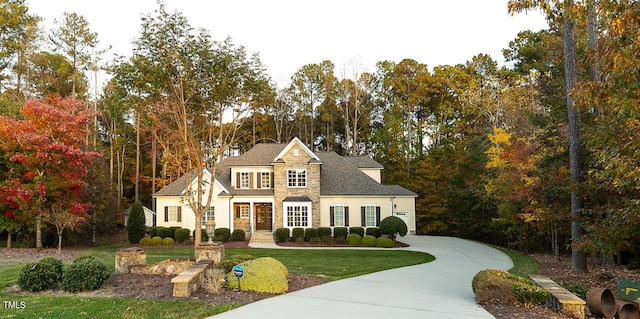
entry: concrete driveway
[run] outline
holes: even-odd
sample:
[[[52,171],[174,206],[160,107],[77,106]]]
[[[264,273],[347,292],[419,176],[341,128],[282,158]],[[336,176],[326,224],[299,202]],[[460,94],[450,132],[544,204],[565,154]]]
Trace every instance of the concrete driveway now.
[[[436,260],[430,263],[388,270],[357,277],[340,280],[263,300],[211,317],[214,319],[235,318],[283,319],[292,318],[327,319],[342,318],[427,318],[431,319],[448,318],[456,319],[475,318],[495,318],[477,304],[471,288],[471,280],[478,271],[489,268],[507,270],[514,266],[509,257],[500,251],[478,243],[453,237],[406,236],[400,240],[411,245],[407,250],[427,252],[435,256]]]

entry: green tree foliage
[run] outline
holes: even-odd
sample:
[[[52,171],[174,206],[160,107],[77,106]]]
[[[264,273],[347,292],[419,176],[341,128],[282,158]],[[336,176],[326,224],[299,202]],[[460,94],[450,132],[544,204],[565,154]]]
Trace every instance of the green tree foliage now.
[[[139,202],[135,202],[131,208],[129,216],[127,222],[127,227],[128,239],[130,243],[134,244],[139,243],[140,239],[145,238],[146,229],[145,220],[145,216],[142,204],[138,201]]]
[[[389,236],[395,242],[397,235],[404,236],[408,233],[407,225],[403,220],[396,216],[388,216],[381,220],[379,226],[381,234]]]

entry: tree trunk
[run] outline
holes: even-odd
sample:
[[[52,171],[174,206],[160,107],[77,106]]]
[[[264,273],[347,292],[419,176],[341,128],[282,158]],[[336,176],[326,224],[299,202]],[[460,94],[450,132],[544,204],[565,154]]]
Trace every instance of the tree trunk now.
[[[11,249],[12,247],[12,233],[10,232],[8,232],[6,246],[6,248]]]
[[[37,249],[41,249],[43,247],[41,237],[41,222],[42,224],[41,216],[39,215],[37,215],[36,220],[36,247]]]
[[[58,253],[62,252],[61,251],[62,239],[62,235],[63,229],[60,229],[60,227],[57,227],[58,241]]]
[[[570,146],[569,153],[570,158],[571,188],[571,217],[572,251],[572,270],[577,273],[586,272],[587,270],[586,254],[576,246],[583,234],[580,220],[582,216],[582,201],[578,193],[579,187],[583,180],[581,157],[581,126],[580,111],[576,108],[574,99],[571,94],[577,84],[576,61],[576,48],[574,36],[575,23],[570,15],[569,11],[573,5],[573,1],[569,0],[565,9],[564,31],[563,35],[564,45],[564,56],[567,106],[568,111],[569,133],[569,142]]]
[[[134,199],[136,202],[139,201],[139,191],[140,157],[140,127],[139,112],[136,111],[136,159],[135,182],[135,188],[134,193],[135,195]]]

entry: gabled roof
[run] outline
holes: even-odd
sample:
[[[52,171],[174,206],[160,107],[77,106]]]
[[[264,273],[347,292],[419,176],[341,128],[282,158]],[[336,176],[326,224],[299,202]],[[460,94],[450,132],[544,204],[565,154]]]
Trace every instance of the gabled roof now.
[[[364,155],[360,156],[348,156],[342,157],[349,161],[354,165],[359,168],[364,169],[384,169],[383,165],[379,163],[372,158],[368,156]]]
[[[321,161],[320,160],[317,155],[312,152],[309,148],[296,137],[273,159],[274,162],[277,161],[281,160],[284,155],[294,146],[297,145],[314,160],[317,162]]]
[[[334,152],[322,152],[318,154],[323,163],[321,170],[320,192],[321,196],[417,196],[417,194],[403,187],[396,185],[383,185],[361,171],[357,164],[369,162],[360,158],[345,157],[341,156]]]

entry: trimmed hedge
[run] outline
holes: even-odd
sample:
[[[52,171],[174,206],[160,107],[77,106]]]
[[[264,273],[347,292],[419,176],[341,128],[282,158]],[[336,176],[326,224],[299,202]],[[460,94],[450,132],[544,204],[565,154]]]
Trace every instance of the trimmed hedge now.
[[[275,232],[275,237],[276,243],[287,242],[289,238],[290,230],[287,228],[277,228]]]
[[[373,236],[377,238],[381,236],[381,233],[379,228],[375,227],[367,227],[366,230],[365,234]]]
[[[353,233],[354,234],[349,234],[346,238],[347,243],[350,245],[360,245],[361,243],[362,238],[359,234]]]
[[[189,239],[190,231],[190,230],[185,228],[181,228],[176,230],[175,230],[174,234],[175,238],[174,238],[177,243],[182,243]]]
[[[105,265],[91,256],[84,256],[78,258],[70,265],[64,268],[62,278],[60,285],[63,290],[70,292],[85,290],[92,290],[100,288],[105,281],[110,277],[110,272]]]
[[[359,237],[364,237],[365,235],[365,231],[363,227],[350,227],[349,230],[349,234],[357,234],[361,236]]]
[[[182,229],[181,228],[180,226],[173,226],[169,227],[170,232],[170,236],[168,236],[175,240],[175,233],[178,229]]]
[[[391,248],[394,246],[393,242],[390,238],[386,237],[380,237],[376,239],[376,247],[385,248]]]
[[[314,238],[318,238],[318,229],[314,228],[306,228],[305,231],[305,236],[304,236],[306,241],[310,241]]]
[[[372,247],[376,246],[376,239],[374,236],[370,235],[366,235],[361,239],[361,243],[363,246]]]
[[[214,240],[218,241],[227,242],[231,239],[231,233],[229,228],[216,228],[214,231]]]
[[[38,261],[26,264],[22,269],[18,277],[18,285],[21,289],[32,292],[55,288],[60,280],[63,270],[63,265],[61,260],[50,257],[46,257]]]
[[[334,238],[340,240],[345,240],[348,234],[348,228],[344,227],[335,227],[334,230]]]
[[[156,236],[153,236],[152,238],[157,236],[162,238],[171,237],[172,230],[171,229],[166,227],[159,226],[157,227],[156,228]]]
[[[156,236],[156,237],[151,238],[150,244],[155,246],[160,245],[162,244],[163,240],[160,236]]]
[[[162,239],[162,245],[173,245],[175,243],[174,239],[170,237],[165,237],[167,238]]]
[[[318,236],[321,237],[325,238],[327,237],[331,237],[332,233],[331,228],[329,227],[319,227],[318,230]]]
[[[304,235],[305,231],[304,228],[293,228],[292,231],[292,239],[295,241],[299,240],[297,239],[299,238],[304,239]]]
[[[149,237],[151,238],[157,236],[158,236],[157,233],[157,226],[152,226],[151,228],[150,226],[149,233]]]
[[[245,231],[240,229],[236,229],[232,232],[231,236],[231,240],[234,241],[244,241],[246,236]]]
[[[151,238],[147,237],[142,238],[139,242],[139,245],[142,246],[147,246],[151,245]]]
[[[474,277],[472,281],[472,291],[476,294],[476,298],[480,304],[491,302],[497,302],[505,304],[513,304],[520,302],[528,306],[546,301],[550,295],[547,291],[536,286],[534,282],[528,279],[514,275],[505,271],[489,269],[478,272]]]

